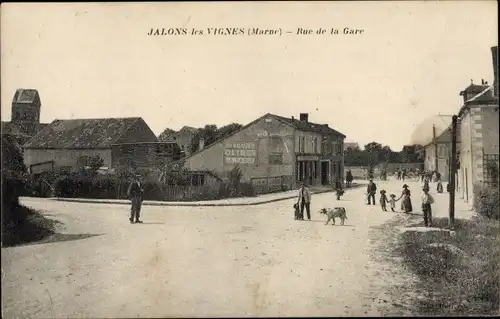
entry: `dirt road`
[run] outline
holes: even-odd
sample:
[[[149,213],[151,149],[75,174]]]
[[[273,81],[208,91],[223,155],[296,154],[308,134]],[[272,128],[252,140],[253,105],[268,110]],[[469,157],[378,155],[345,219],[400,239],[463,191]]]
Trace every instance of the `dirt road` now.
[[[376,249],[387,236],[381,226],[398,215],[390,212],[382,212],[379,206],[366,206],[363,187],[346,192],[341,201],[337,202],[333,193],[313,195],[312,221],[293,221],[293,199],[258,206],[224,207],[143,207],[144,224],[128,224],[128,207],[122,205],[69,203],[38,199],[25,199],[24,204],[44,211],[47,216],[64,222],[62,241],[2,249],[2,305],[5,318],[39,318],[210,316],[372,316],[388,314],[407,314],[401,306],[394,306],[396,296],[388,294],[388,285],[410,285],[415,279],[397,264],[378,259]],[[345,226],[324,226],[324,215],[317,214],[321,207],[345,206],[349,214]],[[378,182],[389,193],[401,194],[401,182]]]

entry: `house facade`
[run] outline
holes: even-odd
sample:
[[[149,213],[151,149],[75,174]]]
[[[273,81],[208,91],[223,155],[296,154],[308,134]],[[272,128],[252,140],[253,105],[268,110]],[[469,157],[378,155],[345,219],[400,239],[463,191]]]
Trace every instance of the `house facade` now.
[[[318,124],[309,122],[307,113],[302,113],[299,120],[293,118],[287,118],[271,114],[267,114],[250,123],[231,135],[201,149],[185,159],[184,165],[188,170],[211,171],[223,179],[227,179],[229,174],[236,165],[241,169],[242,180],[253,184],[268,183],[270,179],[285,180],[294,185],[298,182],[306,181],[309,185],[332,184],[338,179],[343,179],[343,142],[346,136],[330,128],[325,124]]]
[[[467,99],[459,112],[460,142],[460,154],[459,159],[460,163],[459,174],[462,178],[460,179],[459,188],[460,194],[465,202],[472,204],[474,196],[474,185],[478,183],[488,184],[492,184],[495,173],[495,166],[498,173],[499,159],[499,135],[498,92],[495,88],[495,85],[491,86],[485,85],[482,91],[474,96],[467,95]],[[492,51],[495,79],[494,83],[497,83],[497,47],[493,47]],[[465,90],[460,93],[466,94]]]
[[[451,145],[452,141],[451,126],[450,126],[438,136],[430,143],[424,146],[425,154],[424,169],[427,171],[437,171],[441,174],[441,178],[443,182],[448,182],[450,177],[451,161],[450,163],[451,153]],[[457,132],[457,151],[461,150],[460,149],[460,132]],[[456,129],[459,131],[459,128]]]
[[[179,131],[174,133],[167,138],[168,143],[169,142],[175,142],[179,147],[184,156],[190,156],[191,154],[191,143],[193,138],[197,131],[197,129],[192,127],[187,126],[183,126]]]
[[[176,161],[180,159],[181,155],[181,151],[176,142],[137,142],[133,143],[120,143],[111,145],[111,168],[122,167],[130,167],[143,169],[147,168],[160,167],[164,165],[169,161]]]
[[[108,118],[104,119],[87,119],[55,120],[36,135],[24,145],[24,161],[30,172],[34,168],[39,171],[41,167],[51,167],[53,171],[64,172],[70,172],[89,165],[88,161],[94,156],[98,156],[104,161],[103,166],[109,168],[113,166],[113,157],[118,155],[112,153],[112,145],[129,143],[158,142],[156,136],[142,118]]]

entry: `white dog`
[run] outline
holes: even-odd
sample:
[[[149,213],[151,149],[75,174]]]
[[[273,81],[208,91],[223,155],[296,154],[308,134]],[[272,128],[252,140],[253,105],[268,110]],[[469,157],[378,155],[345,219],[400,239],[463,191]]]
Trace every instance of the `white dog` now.
[[[335,225],[335,218],[340,218],[341,220],[341,225],[345,225],[344,224],[345,219],[348,219],[346,213],[346,209],[343,207],[336,207],[332,209],[327,209],[325,208],[321,209],[319,213],[327,215],[328,218],[325,224],[326,225],[328,224],[330,220],[332,220],[332,224]]]

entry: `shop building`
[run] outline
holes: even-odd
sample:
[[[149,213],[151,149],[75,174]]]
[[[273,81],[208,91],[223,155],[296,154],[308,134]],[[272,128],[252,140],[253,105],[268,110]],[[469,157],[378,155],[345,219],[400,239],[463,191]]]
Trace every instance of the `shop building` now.
[[[329,185],[342,178],[344,173],[343,146],[345,135],[331,128],[326,124],[320,124],[309,122],[308,113],[301,113],[299,119],[287,118],[272,114],[266,114],[245,126],[231,135],[210,145],[201,148],[197,151],[184,159],[184,166],[190,171],[210,171],[224,180],[229,178],[229,173],[237,166],[241,169],[242,181],[255,183],[261,181],[269,183],[269,180],[285,180],[294,188],[298,182],[306,182],[310,185]]]

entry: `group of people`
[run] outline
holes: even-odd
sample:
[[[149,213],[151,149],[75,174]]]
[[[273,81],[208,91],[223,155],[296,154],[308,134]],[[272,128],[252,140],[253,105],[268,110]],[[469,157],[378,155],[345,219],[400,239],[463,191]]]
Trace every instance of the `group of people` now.
[[[140,213],[142,204],[144,197],[144,190],[140,175],[135,175],[128,188],[127,194],[131,201],[130,223],[143,223],[140,219]],[[392,212],[396,212],[396,202],[401,201],[401,211],[408,213],[413,211],[411,196],[411,192],[408,185],[404,183],[401,195],[396,200],[396,195],[391,193],[388,198],[385,190],[380,190],[380,194],[379,203],[383,211],[387,211],[387,204],[389,204]],[[297,205],[300,211],[299,220],[304,220],[304,210],[306,211],[308,220],[311,220],[310,208],[311,202],[311,192],[305,183],[302,183],[299,189]],[[424,182],[422,200],[422,209],[424,216],[424,220],[425,226],[432,226],[432,205],[434,201],[433,197],[429,194],[429,178],[423,178]],[[377,185],[370,179],[366,189],[367,205],[376,205],[376,201],[375,196],[377,192]],[[344,193],[340,183],[336,183],[336,195],[338,201]],[[438,193],[439,191],[440,178],[438,181]],[[401,174],[404,181],[404,173]]]
[[[380,197],[379,202],[383,211],[387,211],[387,204],[390,204],[391,211],[395,213],[396,203],[401,200],[401,211],[405,213],[409,213],[413,211],[411,196],[411,192],[408,185],[404,184],[402,187],[403,189],[400,197],[396,199],[396,194],[390,194],[389,198],[388,198],[385,190],[380,190]],[[432,227],[432,205],[434,202],[434,198],[429,193],[430,188],[429,188],[428,183],[423,186],[422,205],[422,210],[424,217],[424,222],[425,226]],[[367,187],[367,205],[376,205],[375,197],[377,190],[376,185],[371,178]]]

